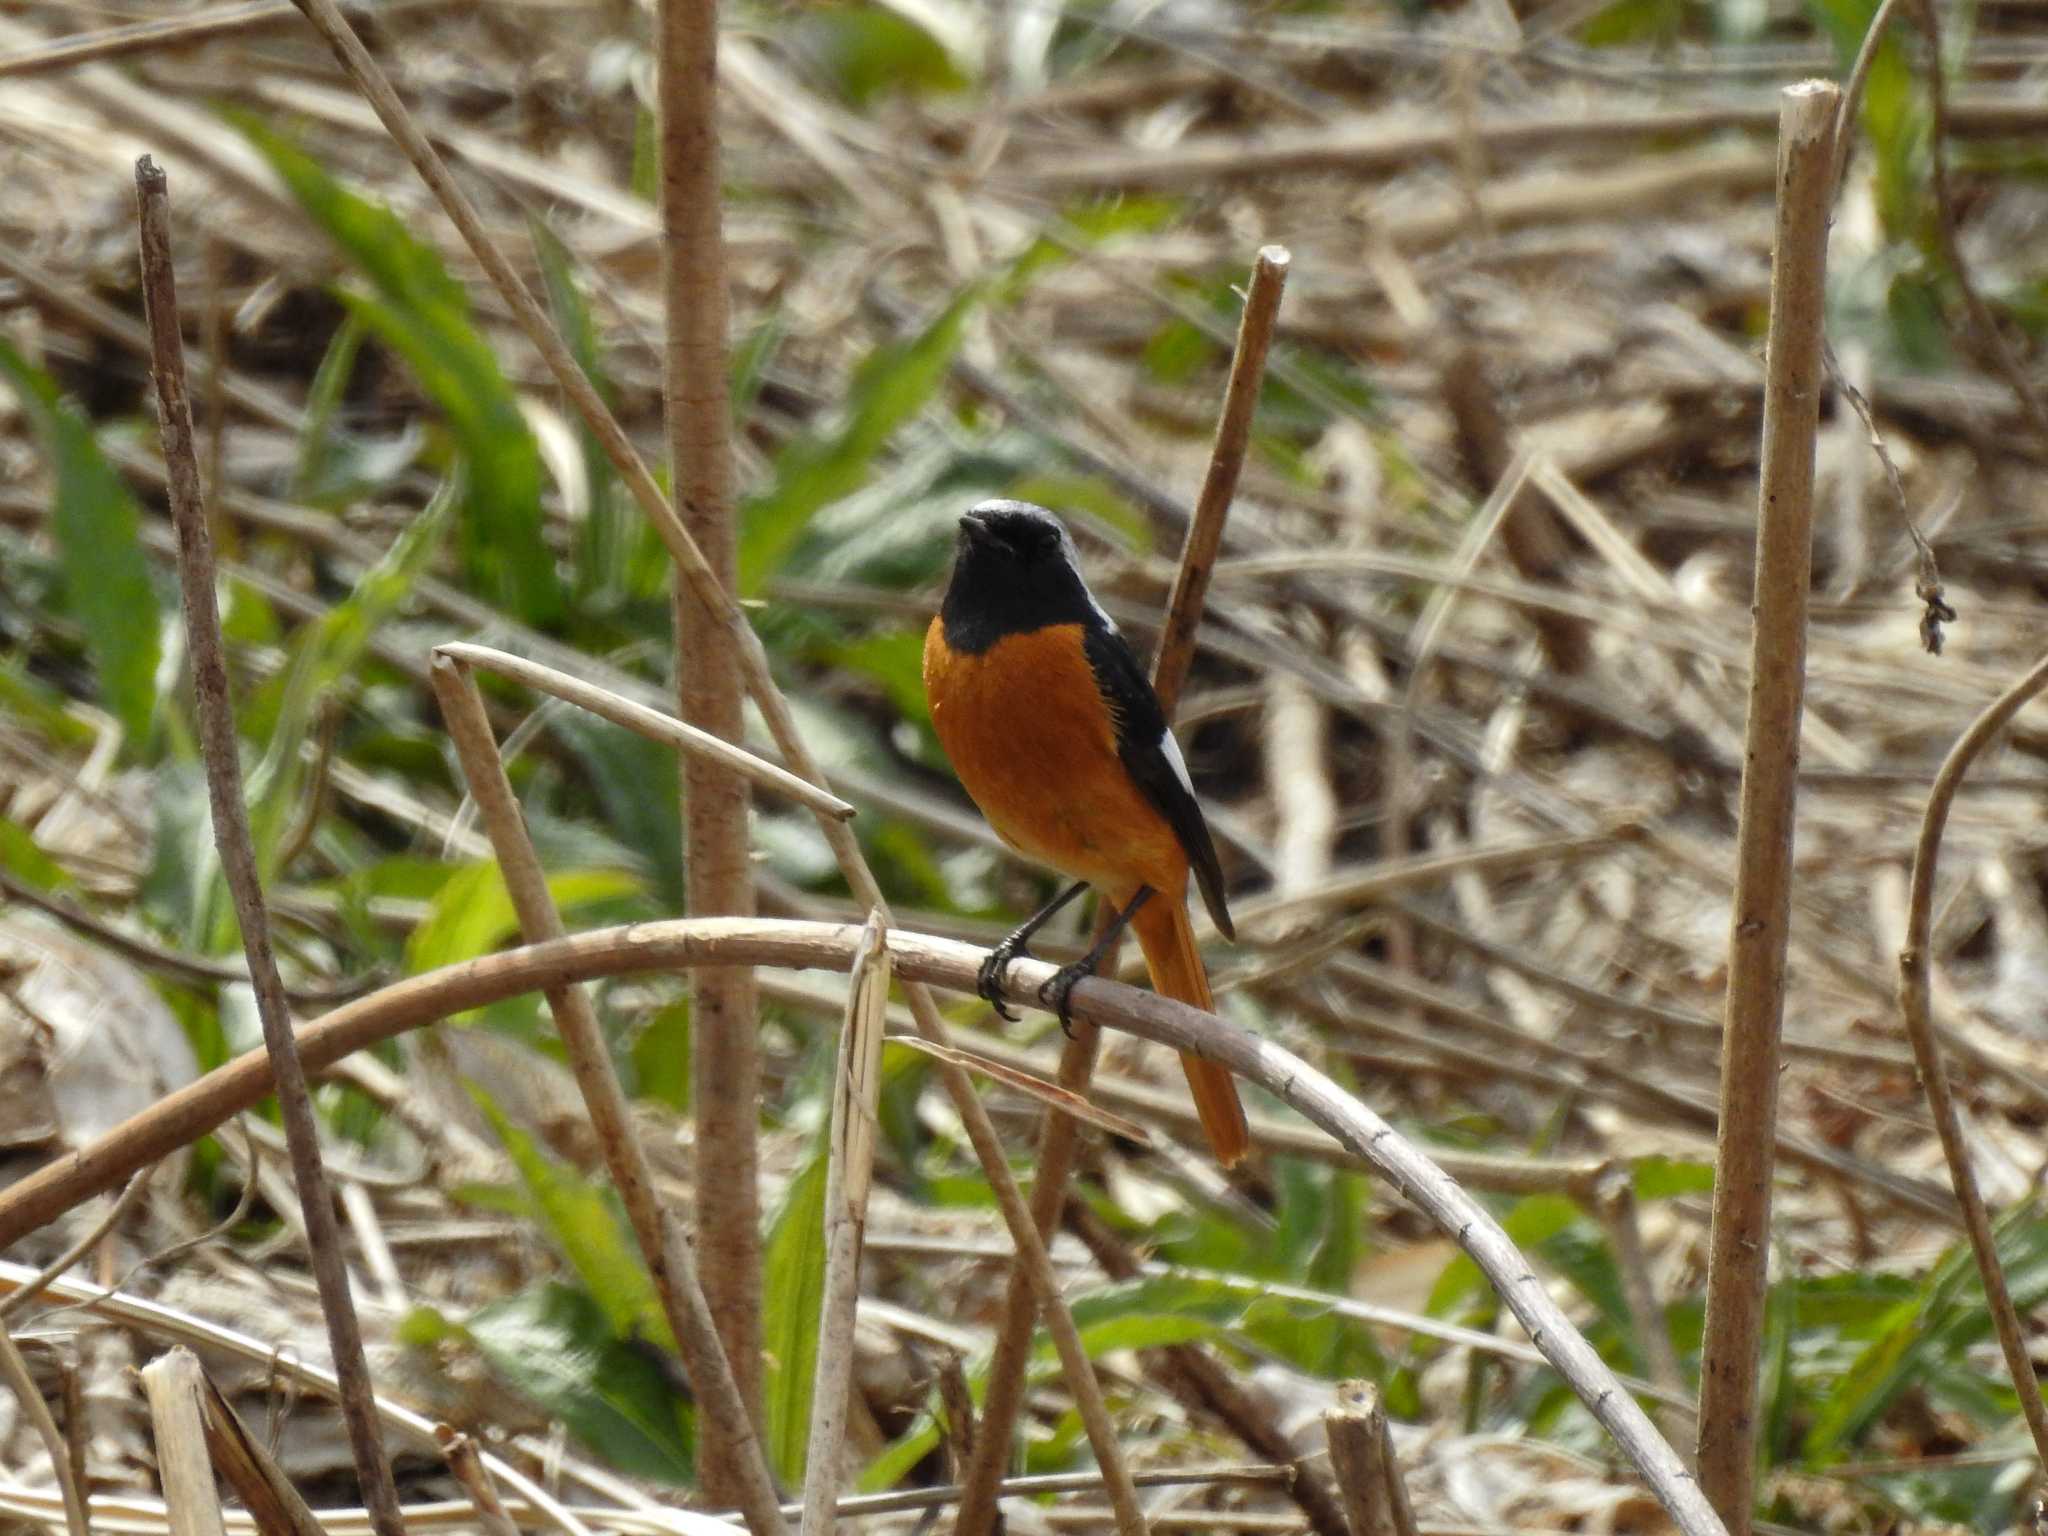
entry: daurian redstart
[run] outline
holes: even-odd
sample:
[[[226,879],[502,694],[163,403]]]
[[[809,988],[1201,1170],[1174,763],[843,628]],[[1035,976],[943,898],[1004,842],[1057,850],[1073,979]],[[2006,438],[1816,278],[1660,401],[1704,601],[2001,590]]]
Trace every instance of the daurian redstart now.
[[[1007,845],[1080,881],[999,945],[982,971],[982,993],[1000,1009],[1000,971],[1047,918],[1085,886],[1092,886],[1136,932],[1154,988],[1160,994],[1208,1011],[1214,1004],[1185,904],[1190,870],[1219,931],[1233,938],[1216,853],[1180,751],[1155,693],[1130,648],[1083,581],[1073,540],[1055,516],[1030,503],[991,499],[962,516],[953,577],[924,643],[923,676],[937,735],[969,794]],[[1228,1070],[1186,1054],[1182,1060],[1206,1136],[1223,1166],[1237,1164],[1249,1145],[1244,1112]],[[1040,997],[1064,1016],[1067,992],[1099,959],[1105,945],[1049,982]]]

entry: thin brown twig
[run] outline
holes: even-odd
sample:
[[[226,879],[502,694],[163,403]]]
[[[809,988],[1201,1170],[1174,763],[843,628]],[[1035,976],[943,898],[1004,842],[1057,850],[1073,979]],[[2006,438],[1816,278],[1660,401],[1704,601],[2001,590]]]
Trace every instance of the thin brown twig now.
[[[76,1241],[42,1270],[35,1281],[0,1300],[0,1327],[83,1258],[104,1239],[136,1204],[146,1189],[151,1175],[157,1170],[155,1164],[136,1171],[120,1195],[103,1215]]]
[[[1633,1168],[1619,1161],[1602,1176],[1592,1202],[1607,1233],[1621,1281],[1622,1294],[1649,1378],[1669,1394],[1683,1402],[1691,1396],[1680,1368],[1665,1314],[1657,1295],[1639,1224]],[[1655,1416],[1676,1450],[1684,1454],[1688,1442],[1697,1439],[1696,1415],[1691,1407],[1675,1410],[1661,1403]]]
[[[737,539],[727,355],[730,305],[722,228],[720,143],[716,115],[719,41],[717,0],[659,0],[656,38],[663,294],[666,334],[663,379],[666,432],[677,511],[714,577],[729,594],[737,589]],[[757,1428],[761,1421],[762,1259],[758,1164],[760,1061],[757,989],[749,970],[698,971],[690,978],[695,1227],[706,1291],[747,1412]],[[746,916],[755,912],[747,778],[699,755],[682,762],[686,910],[692,914]],[[743,739],[745,691],[732,631],[679,580],[674,590],[676,681],[682,719],[735,745]],[[702,1423],[698,1463],[705,1496],[722,1503],[740,1496],[739,1427],[710,1415]]]
[[[671,507],[634,445],[483,224],[473,207],[332,0],[294,0],[321,34],[433,194],[653,526],[700,603],[724,624],[749,691],[790,771],[824,788],[828,782],[772,676],[765,651],[745,616]],[[956,1109],[1006,1225],[1029,1268],[1062,1368],[1118,1513],[1122,1536],[1141,1536],[1143,1516],[1090,1362],[1055,1279],[1044,1242],[1019,1191],[997,1134],[965,1070],[943,1063],[938,1076]],[[842,822],[821,817],[819,827],[856,900],[892,922],[885,898],[858,842]],[[927,988],[913,983],[903,989],[921,1036],[946,1045],[950,1033]]]
[[[588,996],[579,986],[559,985],[547,990],[547,1002],[586,1106],[605,1164],[632,1226],[705,1419],[724,1419],[731,1448],[726,1472],[753,1536],[784,1536],[777,1492],[690,1244],[659,1200],[646,1154],[632,1128],[630,1109],[616,1077],[607,1043]],[[565,931],[506,772],[474,676],[464,664],[437,651],[431,677],[470,792],[480,810],[523,933],[529,943],[560,939]]]
[[[1829,179],[1831,201],[1839,195],[1855,140],[1854,122],[1870,72],[1899,0],[1882,0],[1870,20],[1842,88],[1835,129],[1835,142]]]
[[[59,1486],[69,1536],[91,1536],[86,1500],[74,1469],[71,1453],[18,1348],[4,1323],[0,1321],[0,1382],[12,1390],[44,1445]]]
[[[1886,471],[1903,524],[1915,548],[1917,564],[1916,594],[1924,604],[1921,632],[1924,648],[1931,654],[1940,654],[1943,638],[1941,624],[1956,621],[1956,611],[1947,604],[1934,552],[1909,511],[1901,475],[1879,432],[1867,399],[1837,364],[1832,348],[1824,345],[1823,357],[1830,376],[1861,419],[1871,446]],[[1870,72],[1899,0],[1882,0],[1870,21],[1844,86],[1835,126],[1835,143],[1830,176],[1831,200],[1839,197],[1854,139],[1854,119]],[[1938,83],[1941,66],[1938,47],[1933,48],[1928,66]]]
[[[172,950],[137,935],[130,934],[58,896],[35,888],[4,869],[0,869],[0,894],[38,910],[143,967],[209,985],[248,982],[247,966]],[[382,975],[371,973],[315,987],[286,987],[286,998],[305,1006],[325,1006],[364,994],[382,982]]]
[[[216,598],[216,577],[194,443],[171,254],[167,177],[146,154],[136,163],[142,279],[172,517],[179,539],[179,571],[210,809],[221,866],[233,900],[281,1110],[317,1288],[336,1367],[342,1410],[365,1500],[380,1536],[403,1536],[402,1513],[377,1427],[368,1370],[318,1143],[318,1128],[274,955],[244,802],[239,752]]]
[[[1912,866],[1905,945],[1899,957],[1899,1002],[1985,1292],[1986,1304],[2042,1467],[2048,1468],[2048,1409],[1998,1256],[1991,1223],[1980,1191],[1933,1026],[1929,945],[1937,865],[1948,813],[1963,777],[1987,745],[2048,682],[2048,658],[2044,658],[1975,719],[1947,756],[1930,791]]]
[[[1788,947],[1798,752],[1803,705],[1821,341],[1834,129],[1840,89],[1827,81],[1807,81],[1782,92],[1778,208],[1767,353],[1751,679],[1730,940],[1697,1453],[1702,1486],[1734,1536],[1748,1536],[1754,1498],[1755,1420],[1767,1263],[1786,955]]]
[[[199,1410],[208,1453],[214,1467],[254,1518],[262,1536],[323,1536],[323,1527],[268,1449],[253,1436],[211,1378],[200,1368],[198,1375]]]
[[[1910,512],[1900,472],[1878,429],[1868,399],[1842,369],[1832,347],[1823,340],[1823,363],[1839,394],[1849,403],[1863,425],[1868,443],[1885,470],[1902,523],[1915,549],[1916,572],[1915,593],[1924,606],[1920,629],[1923,647],[1929,654],[1940,655],[1944,641],[1943,625],[1957,621],[1957,610],[1947,602],[1936,555]]]
[[[1205,598],[1221,546],[1224,524],[1240,476],[1290,261],[1286,250],[1269,246],[1259,252],[1252,269],[1240,330],[1209,464],[1184,544],[1153,670],[1154,686],[1169,722],[1189,671]],[[955,1525],[955,1536],[986,1536],[996,1517],[995,1489],[1007,1466],[1022,1398],[1035,1305],[1030,1283],[1021,1266],[1012,1272],[985,1388],[975,1447]],[[1041,1127],[1030,1215],[1039,1233],[1049,1234],[1058,1220],[1079,1141],[1079,1127],[1069,1116],[1046,1115]],[[1092,1076],[1099,1045],[1097,1032],[1085,1023],[1073,1025],[1058,1068],[1059,1087],[1083,1094]],[[1114,960],[1105,956],[1104,971],[1114,975]]]
[[[478,1522],[488,1536],[519,1536],[519,1529],[501,1500],[472,1438],[445,1424],[435,1426],[448,1467],[476,1510]]]
[[[1915,0],[1916,17],[1927,40],[1929,59],[1928,81],[1932,116],[1930,154],[1942,254],[1955,279],[1980,346],[2009,385],[2040,442],[2048,447],[2048,411],[1985,304],[1959,249],[1955,198],[1949,180],[1946,147],[1951,128],[1950,111],[1942,65],[1939,13],[1933,0]]]
[[[1619,1381],[1551,1299],[1541,1278],[1488,1213],[1418,1149],[1321,1072],[1282,1048],[1183,1004],[1103,979],[1088,978],[1072,994],[1074,1016],[1219,1063],[1287,1104],[1373,1167],[1473,1257],[1538,1349],[1608,1431],[1686,1536],[1725,1536],[1725,1529],[1680,1461]],[[316,1067],[420,1026],[524,992],[571,986],[593,978],[664,973],[707,963],[844,970],[851,967],[861,931],[855,926],[757,918],[654,921],[583,933],[503,952],[402,981],[336,1010],[304,1030],[304,1059]],[[171,1095],[67,1159],[0,1192],[0,1249],[39,1224],[72,1197],[107,1186],[263,1097],[269,1081],[265,1054],[252,1051]],[[986,949],[892,928],[888,944],[899,981],[972,995]],[[1004,975],[1006,996],[1024,1003],[1055,974],[1051,964],[1020,957]],[[55,1289],[70,1295],[86,1289],[61,1281]],[[0,1263],[0,1283],[20,1268]],[[392,1422],[413,1423],[386,1405]]]

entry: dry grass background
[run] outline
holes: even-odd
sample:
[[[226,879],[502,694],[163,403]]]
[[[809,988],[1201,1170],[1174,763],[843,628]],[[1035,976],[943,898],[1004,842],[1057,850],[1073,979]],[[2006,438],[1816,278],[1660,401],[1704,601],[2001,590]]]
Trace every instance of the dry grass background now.
[[[809,531],[764,554],[753,595],[785,684],[817,721],[839,788],[907,841],[883,865],[905,924],[991,940],[1037,884],[1011,869],[965,811],[906,695],[903,637],[923,621],[951,515],[975,495],[1013,489],[1076,518],[1099,591],[1147,634],[1199,481],[1234,323],[1231,285],[1263,242],[1294,254],[1255,445],[1180,718],[1249,942],[1212,956],[1230,1009],[1463,1157],[1452,1167],[1520,1214],[1574,1312],[1605,1324],[1617,1363],[1689,1393],[1707,1197],[1682,1176],[1625,1215],[1601,1199],[1607,1166],[1709,1156],[1746,674],[1775,85],[1843,72],[1825,26],[1772,6],[1754,41],[1711,40],[1738,8],[734,7],[726,17],[722,107],[736,337],[750,376],[738,439],[750,489],[787,484],[795,443],[843,440],[863,366],[975,284],[993,291],[966,311],[932,401],[873,446]],[[314,381],[343,306],[334,289],[362,281],[236,130],[229,102],[297,138],[439,250],[469,298],[538,436],[549,539],[571,561],[607,486],[439,213],[288,6],[0,6],[0,330],[99,427],[140,496],[157,577],[168,575],[135,266],[130,166],[147,150],[169,166],[204,450],[218,475],[223,557],[248,590],[236,664],[253,691],[418,513],[450,455],[414,375],[392,350],[367,343],[331,417]],[[1927,786],[1947,745],[2039,652],[2044,442],[1965,320],[1930,231],[1924,59],[1874,85],[1837,213],[1830,334],[1868,398],[1959,617],[1938,657],[1922,649],[1914,556],[1882,464],[1831,391],[1803,735],[1775,1273],[1847,1291],[1853,1280],[1937,1323],[1926,1287],[1956,1242],[1940,1156],[1892,1002],[1907,872]],[[171,952],[159,879],[177,733],[138,756],[112,736],[73,616],[51,592],[53,483],[32,419],[0,395],[0,860],[18,887],[65,872],[122,948],[32,916],[18,890],[0,920],[0,1129],[14,1170],[126,1115],[246,1023]],[[401,1057],[351,1062],[334,1163],[379,1391],[473,1433],[579,1503],[594,1526],[661,1530],[669,1491],[609,1468],[453,1330],[429,1339],[416,1309],[447,1319],[562,1272],[537,1228],[475,1192],[513,1182],[503,1145],[454,1087],[480,1080],[512,1123],[573,1162],[592,1152],[563,1071],[519,1029],[442,1031]],[[648,18],[638,6],[391,0],[363,18],[376,53],[524,265],[543,216],[570,255],[622,418],[651,452],[660,439],[659,274],[645,157]],[[453,559],[369,635],[334,719],[309,731],[310,832],[281,860],[271,894],[306,993],[403,961],[407,933],[446,908],[425,876],[370,897],[348,884],[375,858],[477,859],[483,849],[435,740],[426,650],[480,637],[578,670],[660,704],[646,594],[595,604],[549,637],[478,588]],[[1452,1248],[1373,1188],[1356,1247],[1326,1236],[1302,1317],[1343,1300],[1404,1376],[1397,1437],[1426,1529],[1654,1529],[1661,1516],[1514,1353],[1418,1345],[1402,1318],[1466,1319],[1443,1298]],[[2048,1106],[2044,717],[2026,712],[1968,786],[1949,830],[1933,957],[1979,1177],[1995,1210],[2033,1199]],[[254,1342],[205,1357],[317,1508],[353,1502],[339,1420],[298,1396],[291,1361],[320,1355],[316,1313],[269,1124],[246,1115],[201,1167],[165,1174],[95,1253],[169,1313],[209,1319]],[[868,1230],[850,1466],[916,1430],[943,1362],[987,1347],[1008,1239],[987,1206],[964,1195],[951,1111],[929,1091],[903,1111]],[[1951,1384],[1897,1382],[1825,1453],[1801,1457],[1833,1382],[1879,1366],[1789,1301],[1775,1352],[1772,1515],[1805,1529],[2012,1516],[2013,1480],[1995,1483],[2017,1442]],[[1095,1138],[1084,1160],[1099,1212],[1139,1244],[1280,1285],[1246,1255],[1305,1210],[1347,1208],[1271,1104],[1257,1118],[1277,1156],[1230,1187],[1174,1144],[1190,1132],[1150,1051],[1112,1044],[1095,1095],[1161,1140],[1149,1152]],[[2024,360],[2048,281],[2040,7],[1989,3],[1949,24],[1961,250]],[[19,1324],[109,1530],[161,1530],[141,1396],[123,1374],[157,1352],[168,1326],[65,1311]],[[769,1195],[803,1165],[820,1103],[814,1044],[837,987],[766,973]],[[604,866],[620,847],[659,862],[592,755],[548,728],[523,730],[561,867]],[[1139,1471],[1216,1467],[1242,1448],[1148,1380],[1130,1348],[1100,1360]],[[1333,1383],[1254,1332],[1222,1342],[1238,1376],[1305,1455]],[[1160,1526],[1296,1530],[1297,1509],[1262,1476],[1147,1491]],[[850,917],[787,806],[768,801],[759,829],[762,909]],[[27,1419],[0,1400],[3,1518],[51,1526],[53,1472]],[[296,503],[310,440],[341,426],[367,443],[360,492]],[[1098,1491],[1009,1506],[1015,1524],[1064,1529],[1106,1522]],[[657,1168],[687,1198],[689,1129],[643,1100]],[[1066,1464],[1072,1429],[1055,1376],[1031,1400],[1040,1461]],[[674,994],[639,982],[604,994],[608,1020],[638,1039]],[[418,1448],[399,1464],[407,1500],[474,1518]],[[1006,1046],[965,1011],[963,1041],[1048,1073],[1058,1037]],[[96,1207],[9,1250],[41,1264],[98,1216]],[[1077,1292],[1101,1286],[1090,1250],[1070,1232],[1054,1257]],[[1593,1268],[1633,1286],[1615,1324],[1586,1287]],[[999,1121],[1027,1146],[1030,1099],[991,1090]],[[1929,1374],[1997,1366],[1980,1337]],[[1588,45],[1586,28],[1621,15],[1643,39]],[[251,1182],[258,1221],[212,1228]],[[864,1515],[862,1527],[922,1528],[916,1510]],[[123,40],[129,21],[172,18],[159,35]]]

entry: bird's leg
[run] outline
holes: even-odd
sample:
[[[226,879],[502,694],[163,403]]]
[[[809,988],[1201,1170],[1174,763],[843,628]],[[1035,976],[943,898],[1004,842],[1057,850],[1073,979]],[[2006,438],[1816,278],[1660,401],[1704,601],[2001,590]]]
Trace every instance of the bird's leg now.
[[[1040,1003],[1056,1012],[1063,1030],[1070,1034],[1070,993],[1082,978],[1092,976],[1135,913],[1154,894],[1151,887],[1142,885],[1129,903],[1119,912],[1090,951],[1078,961],[1060,969],[1039,990]]]
[[[977,994],[990,1005],[1000,1017],[1014,1022],[1019,1016],[1008,1010],[1003,1000],[1002,976],[1011,961],[1019,956],[1028,956],[1027,942],[1042,926],[1087,888],[1087,882],[1077,882],[1059,894],[998,943],[980,965],[977,981]]]

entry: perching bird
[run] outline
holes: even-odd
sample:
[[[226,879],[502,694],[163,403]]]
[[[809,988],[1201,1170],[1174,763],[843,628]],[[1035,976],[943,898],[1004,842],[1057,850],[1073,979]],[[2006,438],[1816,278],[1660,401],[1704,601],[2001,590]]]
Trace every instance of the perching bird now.
[[[1007,845],[1080,881],[1003,941],[982,968],[981,993],[1000,1009],[1000,973],[1041,924],[1085,886],[1092,886],[1136,932],[1154,988],[1160,994],[1212,1012],[1214,1004],[1185,903],[1190,870],[1219,931],[1233,938],[1216,853],[1179,750],[1155,693],[1130,648],[1086,586],[1072,539],[1053,514],[1026,502],[991,499],[962,516],[953,578],[924,644],[923,679],[938,736],[965,788]],[[1182,1059],[1205,1135],[1226,1168],[1240,1161],[1248,1147],[1247,1122],[1230,1073],[1219,1064],[1184,1054]],[[1064,1017],[1068,992],[1099,960],[1104,946],[1048,983],[1040,998]]]

